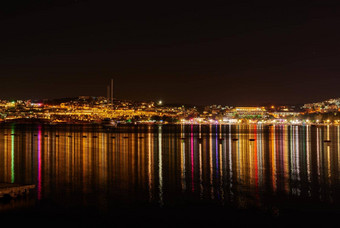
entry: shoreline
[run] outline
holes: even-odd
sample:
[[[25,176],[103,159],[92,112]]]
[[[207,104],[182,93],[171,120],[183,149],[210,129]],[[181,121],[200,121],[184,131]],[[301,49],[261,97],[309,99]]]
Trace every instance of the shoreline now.
[[[245,126],[249,125],[278,126],[332,126],[340,126],[340,123],[160,123],[155,122],[153,123],[149,123],[145,122],[139,123],[122,123],[118,122],[116,127],[111,127],[113,128],[117,128],[120,126],[156,126],[163,125],[168,126],[179,125],[192,126],[190,125],[197,126],[210,126],[210,125],[214,126],[218,125],[227,126],[225,125],[234,126]],[[86,122],[62,122],[30,121],[24,122],[18,121],[2,121],[1,123],[0,121],[0,126],[3,125],[13,125],[11,124],[20,125],[36,125],[59,126],[70,126],[74,125],[85,126],[102,126],[104,125],[100,123]]]

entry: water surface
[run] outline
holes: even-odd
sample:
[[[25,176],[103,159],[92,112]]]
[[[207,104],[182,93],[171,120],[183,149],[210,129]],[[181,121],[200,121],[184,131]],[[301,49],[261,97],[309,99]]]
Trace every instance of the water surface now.
[[[1,212],[14,211],[23,208],[33,211],[43,205],[65,211],[70,208],[89,208],[102,216],[116,214],[117,210],[132,210],[136,208],[143,211],[136,213],[144,218],[143,209],[150,208],[164,210],[171,208],[175,211],[196,208],[209,214],[208,209],[215,212],[226,211],[228,215],[241,217],[240,212],[249,215],[276,218],[290,213],[299,216],[299,213],[330,214],[335,216],[339,214],[340,152],[340,126],[297,126],[229,125],[188,125],[126,126],[110,132],[96,127],[78,126],[11,125],[0,128],[0,182],[35,184],[37,189],[31,197],[0,204]],[[181,221],[188,216],[182,216]]]

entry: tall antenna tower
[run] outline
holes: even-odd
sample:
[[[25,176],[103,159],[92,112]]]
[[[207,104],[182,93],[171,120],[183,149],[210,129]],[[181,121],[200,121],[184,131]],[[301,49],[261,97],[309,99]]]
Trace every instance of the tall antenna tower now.
[[[111,79],[111,81],[109,85],[107,85],[107,103],[109,106],[113,106],[113,79]]]

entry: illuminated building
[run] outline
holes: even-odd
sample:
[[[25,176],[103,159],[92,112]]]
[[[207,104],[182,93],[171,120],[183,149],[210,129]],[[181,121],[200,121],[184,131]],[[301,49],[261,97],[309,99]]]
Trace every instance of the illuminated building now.
[[[231,112],[238,115],[239,117],[256,116],[262,117],[266,115],[266,109],[263,107],[236,107],[232,109],[231,108]]]

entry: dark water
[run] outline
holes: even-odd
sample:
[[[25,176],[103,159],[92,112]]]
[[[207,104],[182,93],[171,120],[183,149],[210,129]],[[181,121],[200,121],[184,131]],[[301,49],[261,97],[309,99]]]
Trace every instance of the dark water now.
[[[114,225],[119,222],[133,226],[145,224],[152,226],[218,226],[255,224],[270,225],[325,224],[336,219],[340,214],[340,128],[336,126],[273,126],[247,125],[231,126],[227,125],[187,126],[131,126],[121,127],[115,132],[108,132],[98,128],[83,126],[10,125],[0,128],[0,182],[35,184],[37,188],[30,196],[0,203],[1,218],[23,223],[42,224],[46,223],[62,225]]]

